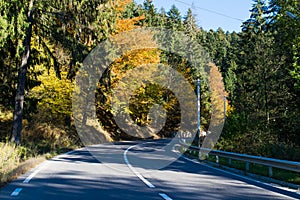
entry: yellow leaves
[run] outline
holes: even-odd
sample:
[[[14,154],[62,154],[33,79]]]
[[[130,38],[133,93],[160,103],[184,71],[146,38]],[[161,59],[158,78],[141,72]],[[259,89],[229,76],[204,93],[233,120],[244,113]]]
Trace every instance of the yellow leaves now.
[[[234,111],[234,107],[230,105],[230,102],[226,99],[228,95],[228,94],[225,90],[225,89],[222,76],[218,68],[215,64],[209,62],[210,70],[208,78],[210,85],[211,95],[211,99],[212,105],[215,109],[214,113],[218,112],[219,117],[223,117],[225,112],[226,116],[227,116]],[[226,108],[226,109],[224,112],[224,108]],[[225,106],[224,104],[225,102]]]
[[[115,4],[113,5],[116,11],[118,11],[118,13],[123,13],[125,9],[128,4],[134,2],[131,0],[117,0]]]
[[[117,33],[119,33],[131,30],[135,28],[138,28],[137,23],[140,21],[145,19],[145,17],[144,15],[125,19],[121,18],[121,16],[124,12],[126,8],[127,5],[133,2],[132,0],[117,0],[116,2],[113,6],[117,12],[117,16],[118,16],[116,23],[117,27]]]
[[[115,60],[115,64],[113,70],[120,70],[125,69],[125,66],[130,66],[134,67],[143,65],[148,64],[158,64],[160,59],[159,58],[159,54],[160,54],[159,50],[155,49],[139,49],[141,50],[136,50],[128,53],[123,56],[122,57]]]
[[[155,39],[154,38],[155,31],[153,29],[153,31],[149,29],[134,29],[134,30],[122,33],[119,34],[111,38],[112,41],[116,44],[117,44],[120,49],[124,52],[129,50],[132,51],[146,48],[151,49],[158,48],[158,46]]]
[[[125,10],[128,4],[132,3],[132,0],[117,0],[113,6],[117,12],[116,27],[116,31],[114,36],[110,38],[114,44],[117,44],[119,49],[123,52],[122,56],[114,60],[114,61],[110,67],[110,73],[107,78],[110,81],[102,81],[106,83],[98,85],[101,89],[101,103],[98,104],[100,109],[107,109],[111,101],[111,91],[118,86],[126,88],[127,83],[121,79],[128,77],[134,81],[141,77],[151,77],[151,74],[155,71],[147,70],[142,70],[131,73],[130,70],[140,66],[147,67],[148,64],[160,64],[160,51],[156,42],[153,38],[155,34],[151,31],[139,30],[139,22],[145,19],[145,15],[123,18]],[[146,82],[145,82],[136,90],[131,99],[131,108],[126,107],[123,111],[131,115],[136,122],[143,124],[147,122],[147,112],[149,111],[149,107],[156,101],[152,94],[153,93],[159,93],[161,88],[155,87],[154,91],[150,92]],[[121,102],[116,102],[121,108],[124,103],[120,101]],[[125,89],[123,96],[129,95]],[[114,114],[114,110],[108,110]]]
[[[213,110],[212,112],[214,112],[212,114],[214,118],[215,119],[211,121],[217,124],[218,123],[223,119],[224,115],[224,103],[225,99],[224,99],[227,95],[224,85],[222,76],[218,68],[215,64],[211,63],[207,64],[210,68],[208,79],[210,87],[211,95],[211,102]]]
[[[149,31],[141,31],[138,30],[134,31],[127,32],[116,36],[112,39],[114,43],[118,44],[120,48],[125,49],[122,57],[116,59],[113,64],[111,72],[117,76],[112,82],[119,80],[126,71],[130,69],[134,68],[138,66],[150,64],[156,64],[160,63],[160,55],[161,51],[156,47],[158,47],[157,43],[153,39],[153,33]],[[123,35],[126,34],[126,37]]]
[[[226,94],[225,90],[222,76],[218,68],[215,64],[211,63],[208,64],[208,65],[210,68],[208,79],[209,83],[210,83],[211,91],[214,95],[212,95],[212,98],[216,99],[220,99],[218,97],[222,96],[222,97],[226,96]]]
[[[45,69],[43,74],[38,77],[39,81],[41,81],[41,85],[34,87],[31,92],[31,95],[39,99],[38,108],[40,113],[46,112],[43,114],[47,122],[47,118],[51,119],[55,115],[71,115],[72,98],[72,94],[74,85],[71,81],[67,79],[67,72],[61,72],[61,79],[57,78],[53,69],[51,68],[48,73]]]
[[[229,101],[227,99],[226,104],[226,116],[228,116],[235,111],[235,108],[231,105]]]
[[[145,16],[143,15],[141,16],[140,16],[128,19],[117,19],[117,28],[118,32],[123,32],[131,30],[135,28],[139,28],[140,27],[136,25],[138,22],[145,19]]]
[[[7,121],[12,119],[13,117],[13,113],[9,110],[3,106],[1,104],[0,107],[0,119],[1,123],[3,121]]]

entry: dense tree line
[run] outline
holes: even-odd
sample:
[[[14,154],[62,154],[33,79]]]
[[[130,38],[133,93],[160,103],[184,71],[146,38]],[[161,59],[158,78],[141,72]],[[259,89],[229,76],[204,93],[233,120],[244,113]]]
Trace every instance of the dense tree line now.
[[[24,111],[24,118],[29,120],[29,124],[35,122],[44,122],[63,127],[72,127],[72,116],[69,106],[57,106],[66,102],[70,103],[71,93],[65,91],[51,79],[47,78],[47,73],[55,74],[59,81],[65,82],[63,87],[71,91],[74,78],[84,59],[93,48],[110,36],[140,27],[159,27],[183,32],[194,41],[202,45],[221,72],[227,93],[228,104],[226,113],[227,119],[218,147],[226,150],[292,159],[299,159],[300,123],[300,6],[297,0],[254,0],[250,18],[242,24],[242,32],[225,32],[220,28],[216,30],[204,30],[196,24],[192,9],[190,9],[183,16],[174,5],[169,11],[157,10],[151,1],[145,1],[143,5],[138,5],[129,0],[93,0],[43,1],[0,1],[0,49],[1,55],[0,66],[0,107],[11,111],[16,104],[15,99],[18,82],[18,73],[22,65],[28,42],[27,38],[31,28],[30,54],[27,65],[25,91],[21,95],[25,96]],[[182,73],[187,79],[206,78],[204,74],[192,71],[190,64],[179,56],[166,52],[154,50],[135,51],[114,62],[100,81],[97,91],[97,114],[101,123],[114,139],[127,138],[118,127],[112,117],[112,112],[109,107],[111,90],[122,75],[142,62],[167,64]],[[180,112],[173,93],[156,85],[145,85],[137,91],[131,105],[131,117],[140,125],[148,124],[147,112],[153,103],[161,102],[168,111],[167,123],[159,135],[167,136],[178,127]],[[201,84],[201,114],[202,128],[207,129],[211,112],[211,98],[207,84]],[[175,34],[169,46],[176,44]],[[139,104],[140,101],[148,103],[144,105]],[[156,98],[153,93],[159,94]]]

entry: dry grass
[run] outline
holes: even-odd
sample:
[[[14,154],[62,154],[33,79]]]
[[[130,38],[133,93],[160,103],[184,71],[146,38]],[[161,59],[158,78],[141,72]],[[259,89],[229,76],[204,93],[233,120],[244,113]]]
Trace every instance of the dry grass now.
[[[6,143],[0,143],[1,152],[0,153],[0,187],[4,186],[6,183],[11,181],[35,166],[45,160],[45,156],[36,157],[27,159],[26,161],[23,161],[24,157],[24,147],[16,147],[13,145]]]
[[[13,180],[22,174],[26,172],[35,166],[43,161],[56,155],[69,150],[78,147],[73,144],[71,136],[62,128],[57,127],[44,123],[38,123],[30,126],[30,128],[25,120],[24,127],[22,137],[22,142],[20,146],[16,146],[8,142],[0,142],[0,187]]]
[[[13,145],[11,145],[4,143],[0,143],[1,152],[0,153],[0,171],[1,183],[3,182],[5,178],[4,178],[11,170],[11,169],[15,168],[15,166],[19,165],[20,162],[19,153]]]
[[[50,125],[46,123],[37,123],[29,124],[27,120],[23,120],[22,142],[20,146],[16,146],[8,142],[10,132],[12,123],[12,112],[4,109],[3,107],[0,107],[0,187],[13,180],[22,174],[26,172],[36,165],[50,157],[73,148],[72,144],[72,136],[76,137],[66,132],[69,131],[64,127],[55,127],[54,125]]]

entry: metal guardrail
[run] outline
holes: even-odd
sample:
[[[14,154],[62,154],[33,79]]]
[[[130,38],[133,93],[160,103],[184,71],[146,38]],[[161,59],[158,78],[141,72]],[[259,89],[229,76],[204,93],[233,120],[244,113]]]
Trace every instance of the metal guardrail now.
[[[213,155],[216,156],[216,163],[219,164],[219,157],[228,158],[228,164],[230,165],[232,164],[232,160],[237,160],[246,162],[245,167],[246,172],[249,171],[250,163],[253,163],[263,165],[268,167],[269,169],[269,177],[273,177],[273,168],[277,168],[286,170],[300,173],[300,162],[296,162],[284,160],[269,158],[244,154],[235,153],[216,150],[205,149],[201,148],[201,152],[205,153],[206,151],[209,155]],[[199,147],[191,146],[187,144],[182,141],[179,141],[179,144],[187,150],[195,151],[199,153]]]

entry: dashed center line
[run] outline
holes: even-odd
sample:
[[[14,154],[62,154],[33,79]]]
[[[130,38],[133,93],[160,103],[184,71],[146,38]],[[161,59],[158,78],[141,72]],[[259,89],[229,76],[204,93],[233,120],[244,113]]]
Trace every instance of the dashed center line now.
[[[136,176],[150,188],[155,188],[155,186],[145,178],[136,170],[135,169],[130,163],[127,157],[127,155],[128,151],[138,145],[133,145],[126,149],[123,155],[124,156],[124,160],[127,165]],[[29,183],[33,177],[37,175],[42,169],[45,165],[45,164],[39,167],[30,174],[23,182],[24,183]],[[10,196],[18,196],[23,189],[24,188],[16,188],[11,194]],[[167,195],[168,194],[163,193],[159,193],[157,194],[165,200],[174,200]],[[71,151],[70,155],[72,153]]]
[[[163,199],[168,200],[173,200],[173,199],[169,197],[169,196],[164,193],[159,193],[159,194]]]
[[[21,192],[23,188],[16,188],[11,194],[10,196],[18,196],[20,192]]]

